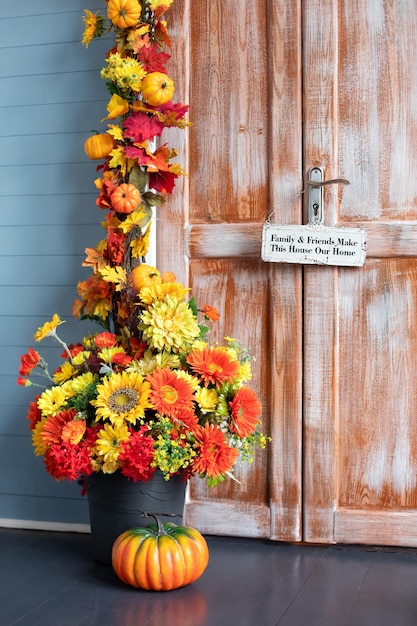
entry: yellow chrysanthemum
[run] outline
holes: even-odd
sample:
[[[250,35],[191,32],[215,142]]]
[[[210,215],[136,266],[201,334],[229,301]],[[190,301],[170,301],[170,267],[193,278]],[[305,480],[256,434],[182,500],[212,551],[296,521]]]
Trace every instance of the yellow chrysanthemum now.
[[[54,314],[50,322],[46,322],[43,326],[38,328],[37,332],[35,333],[34,338],[37,342],[41,341],[48,336],[53,335],[51,334],[56,334],[56,330],[57,326],[64,323],[60,318],[58,314]]]
[[[150,304],[156,301],[164,301],[168,295],[174,298],[179,302],[183,301],[187,293],[191,289],[184,287],[181,283],[175,282],[164,282],[152,284],[151,286],[142,288],[139,293],[138,298],[145,304]]]
[[[78,395],[82,394],[86,390],[88,386],[92,384],[96,379],[95,375],[91,372],[87,372],[69,381],[68,385],[68,389],[71,390],[74,395]]]
[[[57,414],[62,408],[65,404],[68,398],[68,394],[64,388],[60,386],[55,386],[48,389],[46,389],[41,395],[38,400],[38,406],[43,415],[49,416],[53,416]]]
[[[102,69],[100,74],[103,79],[114,83],[119,87],[121,91],[125,93],[131,90],[137,93],[140,91],[143,79],[146,73],[141,64],[131,57],[122,57],[118,52],[112,54],[111,53],[107,59],[108,67]]]
[[[82,43],[87,49],[89,44],[94,38],[103,36],[104,26],[104,20],[103,16],[97,15],[86,9],[84,11],[85,15],[82,18],[85,24],[85,28],[82,39]]]
[[[151,351],[147,350],[142,359],[132,361],[125,371],[137,372],[145,376],[152,373],[155,369],[160,368],[178,369],[181,364],[178,355],[163,351],[154,355]]]
[[[96,421],[108,419],[112,424],[122,425],[125,421],[134,425],[137,420],[143,417],[145,410],[151,406],[149,400],[150,387],[149,383],[145,381],[141,375],[137,373],[124,371],[120,373],[113,373],[110,377],[105,379],[102,384],[97,386],[97,399],[90,403],[96,407]]]
[[[59,384],[69,380],[76,375],[78,370],[68,361],[65,361],[62,365],[53,375],[53,379],[56,384]]]
[[[123,424],[119,426],[107,424],[106,423],[99,433],[96,443],[96,450],[98,455],[103,457],[105,463],[109,462],[113,463],[117,461],[120,451],[120,447],[123,441],[126,441],[129,437],[129,432],[127,426]]]
[[[178,302],[177,299],[167,295],[166,301],[162,302],[156,302],[150,306],[148,310],[143,313],[141,317],[143,323],[139,325],[143,332],[143,336],[150,346],[158,350],[170,350],[176,352],[189,346],[200,334],[200,329],[196,319],[187,302]]]
[[[241,363],[238,373],[238,377],[241,383],[242,382],[246,382],[250,381],[252,377],[252,373],[251,366],[249,361],[244,361],[246,362]]]
[[[213,412],[217,407],[219,400],[218,394],[215,389],[199,388],[195,395],[200,408],[203,413]]]
[[[91,352],[87,350],[80,352],[72,358],[72,361],[74,365],[78,366],[82,366],[89,357],[91,354]]]
[[[44,441],[42,437],[42,431],[44,423],[48,420],[46,416],[39,420],[36,424],[32,431],[32,444],[34,448],[34,452],[36,456],[43,456],[48,448]]]

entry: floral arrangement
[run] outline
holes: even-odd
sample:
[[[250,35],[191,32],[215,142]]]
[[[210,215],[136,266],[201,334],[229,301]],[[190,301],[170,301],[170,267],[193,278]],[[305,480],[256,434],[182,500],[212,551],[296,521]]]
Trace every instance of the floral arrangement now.
[[[152,208],[161,205],[172,191],[177,177],[183,173],[180,167],[169,162],[177,153],[157,140],[166,126],[186,127],[187,106],[172,103],[174,86],[164,67],[170,56],[161,49],[170,44],[166,23],[161,18],[174,0],[106,0],[109,30],[116,30],[115,45],[106,57],[107,66],[101,72],[110,92],[107,119],[119,121],[108,126],[107,132],[86,139],[86,153],[102,161],[98,168],[103,175],[95,181],[98,192],[96,204],[105,214],[106,237],[94,248],[88,248],[84,265],[93,269],[88,280],[80,282],[72,313],[79,319],[91,319],[101,325],[100,332],[87,335],[77,344],[68,344],[57,334],[62,321],[57,313],[33,335],[37,342],[50,337],[61,345],[63,362],[51,375],[42,356],[31,347],[21,358],[18,385],[39,386],[44,390],[30,403],[28,415],[35,454],[43,457],[47,471],[56,479],[78,480],[95,472],[110,474],[118,471],[134,481],[147,481],[159,469],[167,480],[174,474],[204,477],[210,486],[224,481],[239,461],[251,462],[257,446],[264,448],[268,438],[259,431],[261,405],[255,392],[247,384],[251,378],[251,357],[234,338],[225,338],[225,345],[208,345],[209,324],[220,318],[215,308],[206,304],[200,310],[187,288],[172,275],[146,264]],[[105,18],[86,10],[83,42],[87,47],[93,38],[104,34]]]

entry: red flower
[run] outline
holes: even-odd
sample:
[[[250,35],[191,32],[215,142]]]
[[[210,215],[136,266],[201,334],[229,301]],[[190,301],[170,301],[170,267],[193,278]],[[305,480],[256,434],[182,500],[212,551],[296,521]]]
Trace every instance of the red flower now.
[[[202,475],[206,475],[211,478],[215,478],[231,470],[238,457],[238,450],[229,447],[225,436],[218,427],[207,423],[205,427],[198,427],[195,433],[196,441],[197,456],[192,465],[192,470],[198,474]]]
[[[113,347],[116,343],[116,337],[113,333],[107,332],[102,332],[97,335],[94,340],[95,345],[100,348],[106,348]]]
[[[232,359],[224,349],[212,347],[194,351],[187,357],[187,361],[195,373],[199,375],[204,382],[206,388],[209,384],[220,385],[226,382],[231,382],[237,375],[239,367],[238,361]]]
[[[37,403],[37,399],[40,397],[38,395],[35,400],[30,402],[27,417],[30,423],[30,430],[33,430],[38,421],[40,420],[42,416],[41,412],[38,407]]]
[[[153,439],[146,434],[148,430],[147,426],[142,426],[137,432],[129,428],[130,435],[129,439],[121,444],[121,451],[119,455],[119,460],[123,462],[121,473],[131,479],[135,482],[140,481],[146,481],[152,478],[155,470],[151,465],[154,455]]]
[[[130,356],[122,352],[118,352],[113,355],[112,354],[111,362],[116,365],[118,365],[124,367],[128,365],[132,362],[133,358]]]
[[[22,376],[28,376],[35,367],[39,364],[40,360],[40,356],[38,352],[31,348],[28,348],[28,353],[21,356],[21,362],[19,370],[19,374]]]
[[[77,480],[81,475],[86,476],[91,474],[93,470],[91,466],[89,449],[86,442],[83,440],[76,446],[68,446],[56,443],[52,444],[45,454],[44,459],[47,472],[56,480],[66,479],[70,480]]]
[[[262,408],[255,392],[247,387],[241,387],[236,393],[233,399],[229,404],[231,411],[232,419],[231,430],[243,438],[253,433],[258,423],[258,419],[261,413]]]

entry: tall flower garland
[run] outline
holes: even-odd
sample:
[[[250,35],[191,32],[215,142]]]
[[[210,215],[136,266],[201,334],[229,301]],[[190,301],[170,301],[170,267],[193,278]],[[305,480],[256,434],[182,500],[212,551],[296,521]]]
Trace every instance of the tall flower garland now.
[[[87,249],[87,257],[83,265],[93,268],[93,275],[78,285],[79,299],[74,303],[73,314],[79,318],[94,318],[109,330],[111,322],[117,334],[124,328],[135,335],[137,320],[137,308],[129,272],[144,260],[149,246],[152,209],[165,203],[165,195],[172,193],[177,177],[184,174],[180,165],[171,161],[178,155],[176,151],[160,141],[164,129],[171,127],[185,128],[190,124],[185,118],[189,106],[173,102],[174,82],[167,74],[166,65],[171,56],[164,50],[171,45],[166,23],[162,18],[174,0],[107,0],[108,30],[115,32],[115,45],[106,55],[106,66],[100,71],[111,96],[107,106],[108,131],[88,138],[85,145],[87,154],[92,158],[104,159],[101,177],[94,182],[99,191],[96,203],[102,210],[107,211],[105,222],[107,237],[93,249]],[[87,47],[93,39],[103,35],[106,26],[105,17],[85,10],[85,28],[83,42]]]
[[[107,108],[108,131],[88,138],[84,147],[91,158],[99,160],[96,204],[105,214],[106,237],[94,248],[88,248],[84,265],[93,269],[90,278],[78,284],[78,296],[72,309],[76,318],[96,320],[102,327],[102,332],[87,336],[75,345],[68,345],[57,332],[63,322],[57,313],[34,334],[36,342],[51,338],[61,345],[63,362],[52,375],[40,354],[31,347],[21,358],[18,385],[42,387],[42,391],[30,405],[28,416],[36,455],[43,456],[47,471],[56,479],[77,480],[94,472],[113,473],[118,471],[135,481],[150,479],[158,468],[167,480],[178,472],[187,478],[197,474],[213,486],[232,476],[237,461],[252,462],[256,447],[265,448],[268,438],[259,430],[261,407],[257,394],[247,385],[251,378],[251,357],[236,339],[225,337],[225,345],[208,345],[209,324],[220,317],[215,308],[207,304],[199,309],[193,297],[171,272],[163,274],[145,262],[153,207],[161,205],[183,172],[180,166],[171,162],[177,152],[159,140],[165,127],[186,127],[187,106],[173,103],[174,84],[166,71],[170,41],[165,21],[161,19],[174,0],[106,0],[108,29],[115,32],[115,46],[108,52],[102,74],[111,95]],[[106,18],[85,10],[83,43],[87,45],[105,32]]]

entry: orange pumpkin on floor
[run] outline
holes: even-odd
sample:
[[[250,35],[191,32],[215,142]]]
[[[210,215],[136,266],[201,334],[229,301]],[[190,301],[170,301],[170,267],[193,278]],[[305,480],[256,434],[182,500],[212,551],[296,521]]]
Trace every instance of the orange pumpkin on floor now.
[[[203,536],[195,529],[170,523],[162,524],[157,517],[153,516],[158,523],[145,527],[139,527],[130,529],[121,534],[113,544],[112,553],[112,562],[113,568],[119,578],[128,585],[148,590],[163,591],[175,589],[190,584],[199,578],[206,569],[209,558],[208,546]]]

